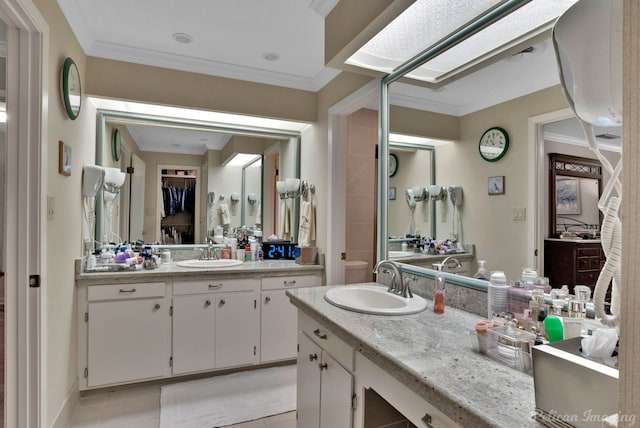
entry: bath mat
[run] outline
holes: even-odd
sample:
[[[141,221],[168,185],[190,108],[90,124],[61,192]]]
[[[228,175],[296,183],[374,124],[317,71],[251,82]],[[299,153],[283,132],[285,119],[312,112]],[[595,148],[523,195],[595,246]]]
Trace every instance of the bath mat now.
[[[161,386],[160,428],[214,428],[262,418],[295,410],[296,406],[296,365],[285,366],[241,372],[204,379]]]

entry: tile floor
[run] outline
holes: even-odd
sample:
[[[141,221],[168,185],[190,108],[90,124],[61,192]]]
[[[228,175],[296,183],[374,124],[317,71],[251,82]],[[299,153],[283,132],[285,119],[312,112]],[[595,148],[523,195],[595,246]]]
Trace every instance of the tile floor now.
[[[105,428],[109,427],[128,428],[158,428],[160,419],[160,385],[137,387],[118,391],[97,393],[82,397],[68,428]],[[258,420],[228,426],[228,428],[296,428],[296,416],[295,411],[273,416]]]

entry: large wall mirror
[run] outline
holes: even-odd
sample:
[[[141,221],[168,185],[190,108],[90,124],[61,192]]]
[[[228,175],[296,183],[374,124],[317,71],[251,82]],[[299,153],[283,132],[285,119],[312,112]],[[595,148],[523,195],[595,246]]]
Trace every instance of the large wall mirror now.
[[[601,162],[592,159],[555,153],[550,153],[549,158],[549,205],[550,209],[549,218],[550,229],[549,236],[553,238],[564,237],[571,237],[594,238],[599,236],[599,229],[602,222],[601,213],[597,206],[602,190],[603,173]]]
[[[146,243],[177,244],[201,244],[207,237],[213,237],[220,228],[227,231],[244,226],[261,230],[264,235],[295,241],[296,222],[299,202],[296,198],[284,202],[289,204],[283,207],[274,185],[278,178],[300,177],[300,134],[296,132],[195,120],[102,110],[98,110],[96,150],[96,165],[115,167],[127,173],[125,182],[116,197],[106,198],[99,193],[96,205],[96,231],[95,238],[98,243],[114,243],[141,240]],[[290,210],[290,235],[284,236],[279,219],[283,210]]]

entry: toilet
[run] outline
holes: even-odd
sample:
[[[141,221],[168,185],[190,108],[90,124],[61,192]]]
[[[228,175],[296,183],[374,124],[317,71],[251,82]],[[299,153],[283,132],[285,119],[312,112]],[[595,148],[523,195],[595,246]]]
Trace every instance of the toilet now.
[[[344,278],[345,284],[363,283],[367,282],[367,271],[368,263],[364,261],[345,261],[345,273]]]

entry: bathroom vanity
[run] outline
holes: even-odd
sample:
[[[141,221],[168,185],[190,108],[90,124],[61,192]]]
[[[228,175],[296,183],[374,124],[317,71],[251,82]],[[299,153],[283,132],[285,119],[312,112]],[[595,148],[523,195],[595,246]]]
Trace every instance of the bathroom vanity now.
[[[314,265],[298,265],[291,261],[246,262],[236,267],[220,269],[203,269],[183,268],[173,264],[150,270],[104,273],[81,273],[77,262],[76,282],[78,291],[78,345],[79,389],[83,390],[225,369],[271,363],[295,359],[297,354],[297,312],[285,293],[290,289],[321,286],[324,266]]]
[[[543,426],[532,419],[535,407],[533,379],[530,375],[513,369],[473,351],[471,347],[470,332],[480,317],[448,306],[443,315],[435,315],[430,307],[418,314],[398,316],[367,315],[341,309],[330,304],[325,299],[326,287],[287,291],[291,301],[299,310],[300,350],[299,355],[298,426],[308,428],[336,426],[359,428],[370,425],[375,417],[366,409],[379,408],[379,401],[385,402],[417,427],[486,427],[490,426],[519,427],[538,427]],[[372,395],[381,397],[367,405]]]

